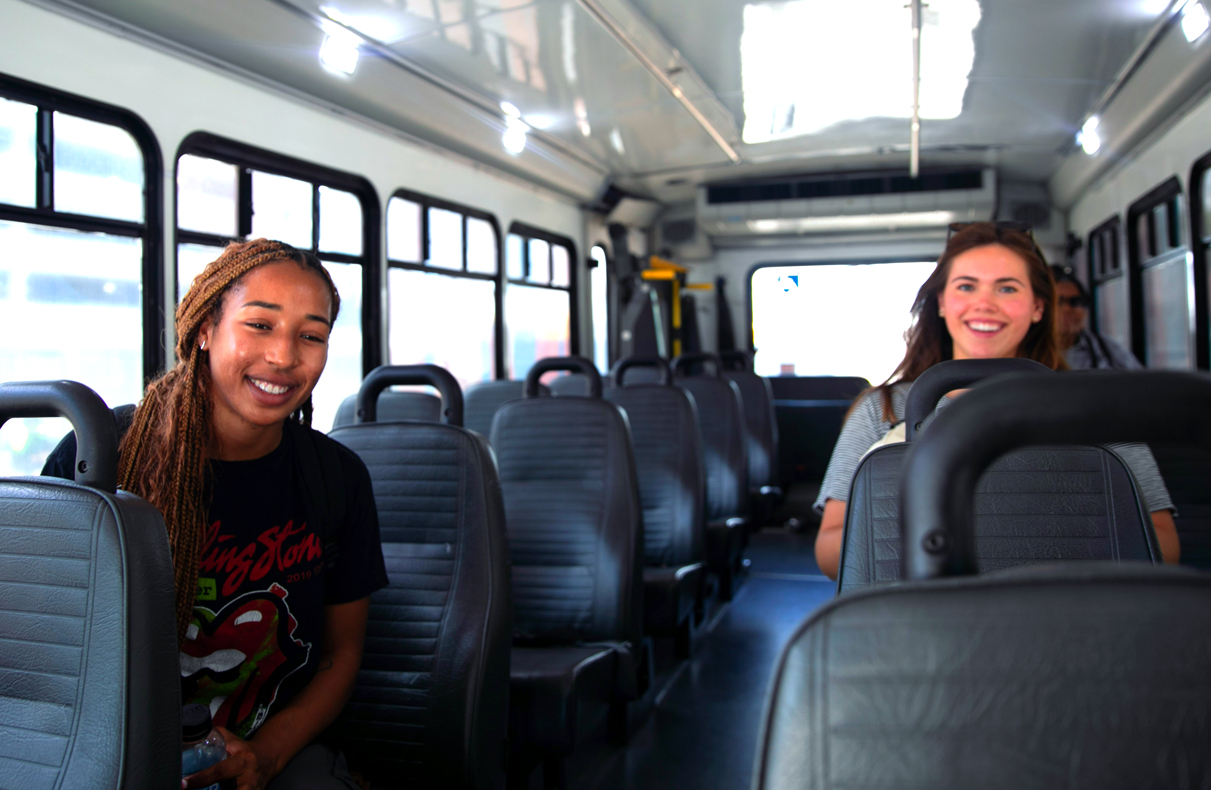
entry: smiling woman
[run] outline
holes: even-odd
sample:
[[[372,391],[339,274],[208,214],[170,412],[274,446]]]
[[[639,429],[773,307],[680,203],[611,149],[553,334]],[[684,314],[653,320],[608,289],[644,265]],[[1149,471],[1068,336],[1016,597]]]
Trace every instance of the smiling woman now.
[[[348,698],[361,658],[370,594],[387,583],[369,472],[355,454],[310,428],[311,395],[326,365],[329,333],[340,309],[340,294],[318,258],[277,241],[259,239],[230,245],[199,274],[177,308],[177,366],[151,384],[138,408],[115,413],[124,430],[119,455],[119,486],[153,503],[163,513],[173,555],[184,702],[207,705],[227,744],[228,759],[190,777],[188,786],[204,787],[235,777],[240,787],[260,788],[279,775],[276,787],[290,787],[303,774],[311,787],[351,787],[339,756],[311,741],[331,723]],[[52,454],[43,473],[70,478],[76,449],[71,435]]]

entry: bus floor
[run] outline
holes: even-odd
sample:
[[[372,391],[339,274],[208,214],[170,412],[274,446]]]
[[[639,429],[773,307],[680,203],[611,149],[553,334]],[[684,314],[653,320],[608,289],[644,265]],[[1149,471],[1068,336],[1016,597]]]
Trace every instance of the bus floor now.
[[[752,536],[746,555],[751,562],[746,578],[731,602],[710,612],[695,642],[692,659],[676,663],[669,652],[657,650],[657,678],[645,707],[642,700],[626,747],[609,746],[602,742],[571,759],[567,765],[569,786],[578,790],[599,790],[665,788],[746,788],[750,785],[757,738],[770,677],[779,654],[793,631],[811,612],[834,596],[835,584],[819,573],[814,557],[814,530],[800,533],[771,528]]]

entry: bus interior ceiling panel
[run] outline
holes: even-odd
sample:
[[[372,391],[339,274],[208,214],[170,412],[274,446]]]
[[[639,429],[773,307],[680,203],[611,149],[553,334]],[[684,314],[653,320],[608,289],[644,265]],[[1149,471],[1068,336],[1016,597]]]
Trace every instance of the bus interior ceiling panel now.
[[[724,557],[686,582],[676,614],[677,642],[603,643],[636,686],[564,705],[578,745],[535,770],[549,788],[743,787],[750,779],[763,695],[787,638],[836,588],[815,561],[814,502],[854,396],[887,378],[902,357],[913,301],[958,220],[1028,220],[1048,262],[1072,264],[1091,291],[1090,324],[1156,368],[1200,371],[1211,366],[1211,171],[1211,34],[1196,29],[1211,0],[932,0],[924,15],[920,177],[909,177],[911,81],[886,78],[912,72],[904,0],[788,0],[193,0],[0,0],[0,302],[0,379],[81,378],[112,406],[137,400],[148,371],[171,359],[173,306],[194,275],[228,242],[265,233],[318,253],[338,284],[343,303],[314,400],[317,427],[326,431],[371,366],[434,363],[456,377],[471,403],[505,394],[516,413],[522,378],[541,359],[582,355],[603,373],[635,347],[689,351],[688,327],[697,326],[702,351],[752,350],[754,373],[769,378],[780,439],[778,480],[736,480],[737,502]],[[577,488],[564,477],[593,455],[583,419],[557,429],[537,421],[514,465],[556,458],[534,529],[562,541],[561,491]],[[1211,567],[1207,458],[1157,447],[1156,456],[1178,511],[1184,562]],[[67,428],[34,417],[2,424],[0,475],[33,473]],[[567,381],[540,389],[534,412],[569,406]],[[105,107],[136,115],[149,129],[137,142]],[[425,403],[425,420],[436,419],[432,396],[393,390],[383,399]],[[716,430],[725,420],[701,395],[697,426]],[[931,97],[947,67],[954,92],[948,105]],[[720,304],[731,312],[735,337],[720,337]],[[477,431],[488,436],[495,404],[480,409]],[[630,426],[621,441],[660,443]],[[776,514],[769,489],[787,489]],[[0,571],[0,611],[11,581]],[[198,224],[203,203],[219,221]],[[703,382],[677,378],[684,392]],[[661,518],[642,500],[643,518]]]

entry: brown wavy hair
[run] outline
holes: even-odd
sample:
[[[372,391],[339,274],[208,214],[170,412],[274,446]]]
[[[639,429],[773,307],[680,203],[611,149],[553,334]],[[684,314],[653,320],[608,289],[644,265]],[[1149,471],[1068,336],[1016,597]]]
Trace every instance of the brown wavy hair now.
[[[1068,366],[1058,343],[1056,291],[1052,273],[1041,251],[1031,236],[1020,230],[998,227],[994,222],[980,222],[967,225],[950,238],[933,272],[918,291],[912,309],[913,321],[905,336],[907,347],[905,356],[887,381],[866,391],[880,393],[883,400],[883,414],[886,421],[895,423],[891,392],[894,385],[913,381],[936,363],[953,359],[953,340],[939,311],[939,299],[948,281],[951,264],[956,257],[970,250],[995,244],[1003,246],[1018,255],[1026,264],[1030,284],[1035,297],[1043,300],[1044,310],[1041,320],[1030,327],[1019,346],[1018,356],[1034,360],[1054,370],[1067,370]]]
[[[208,353],[198,348],[197,335],[206,318],[219,319],[226,293],[253,269],[269,263],[291,261],[321,277],[331,293],[331,319],[334,323],[340,307],[339,294],[329,274],[316,257],[278,241],[259,239],[229,244],[196,278],[178,306],[175,315],[177,364],[149,385],[119,448],[119,487],[151,502],[164,517],[173,557],[178,639],[182,641],[193,614],[200,555],[204,539],[208,504],[205,493],[207,453],[213,439]],[[310,397],[290,419],[310,427],[312,406]]]

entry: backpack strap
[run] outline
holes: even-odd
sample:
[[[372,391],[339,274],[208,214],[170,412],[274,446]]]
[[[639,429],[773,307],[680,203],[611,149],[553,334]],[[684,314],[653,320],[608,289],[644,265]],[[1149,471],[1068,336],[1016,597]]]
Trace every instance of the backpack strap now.
[[[315,526],[323,544],[326,570],[334,568],[339,557],[341,533],[344,525],[345,513],[345,495],[343,475],[338,451],[334,444],[312,430],[287,421],[287,430],[291,430],[296,443],[301,483],[308,506],[309,515],[318,522]]]

